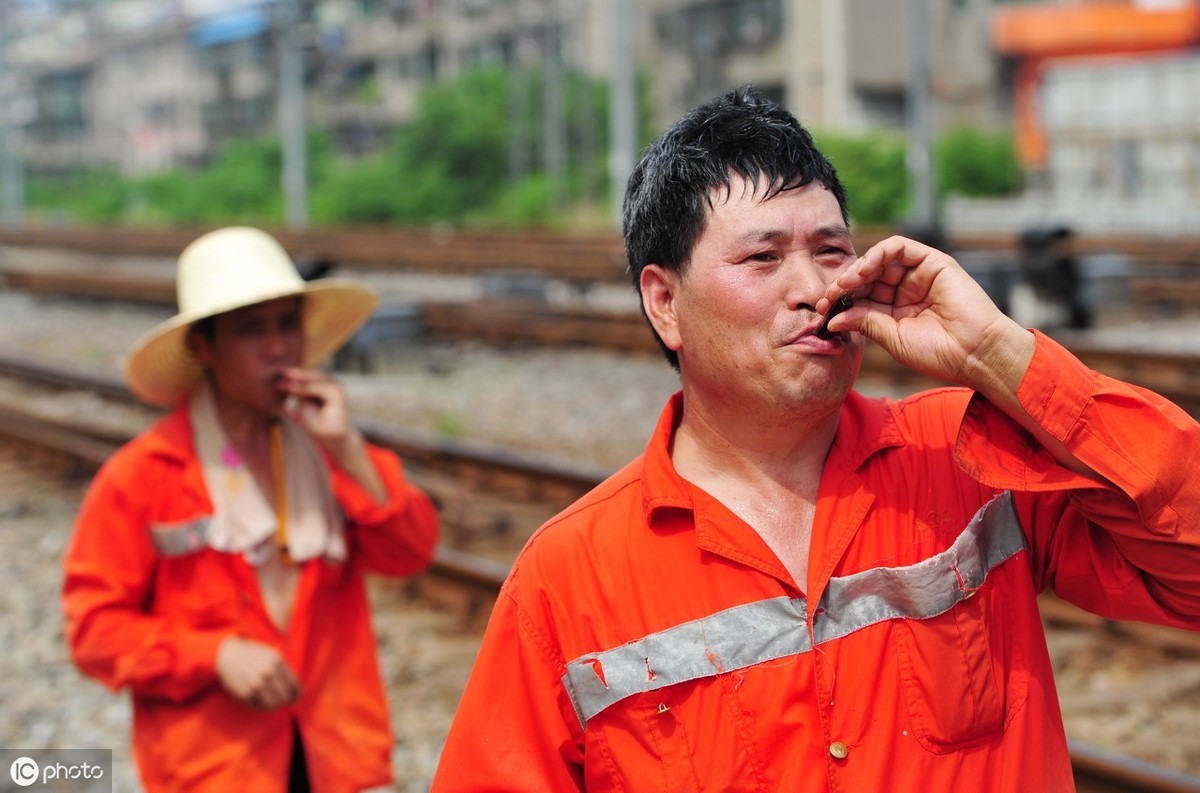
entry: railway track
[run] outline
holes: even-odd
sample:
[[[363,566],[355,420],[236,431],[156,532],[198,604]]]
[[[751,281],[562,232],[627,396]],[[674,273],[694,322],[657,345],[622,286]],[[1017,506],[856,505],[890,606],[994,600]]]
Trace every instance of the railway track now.
[[[541,273],[564,279],[588,282],[614,282],[624,280],[626,263],[621,238],[612,234],[490,232],[443,229],[362,229],[328,230],[271,229],[273,235],[300,261],[325,261],[356,269],[404,270],[445,274],[480,275],[505,270]],[[185,230],[42,229],[0,230],[0,245],[80,251],[100,255],[147,256],[173,258],[189,243],[207,229]]]
[[[568,233],[460,230],[441,228],[366,227],[345,229],[271,230],[295,257],[335,262],[348,267],[419,270],[429,272],[476,274],[506,270],[538,272],[560,278],[594,282],[624,281],[626,265],[621,237],[615,233]],[[146,255],[172,258],[206,229],[170,230],[84,228],[62,229],[0,229],[0,245],[65,249],[100,254]],[[1117,253],[1138,264],[1181,266],[1187,268],[1200,264],[1200,237],[1171,238],[1118,235],[1096,235],[1068,239],[1062,251],[1076,256]],[[946,244],[951,251],[981,251],[1015,256],[1019,247],[1015,234],[975,234],[952,237]],[[854,231],[855,249],[862,251],[892,232],[883,228],[861,228]]]
[[[1081,743],[1072,743],[1071,752],[1079,791],[1086,793],[1116,793],[1135,790],[1147,793],[1200,793],[1200,779]],[[100,465],[123,439],[120,432],[90,426],[85,422],[57,422],[10,406],[0,409],[0,435],[72,458],[88,470]],[[1158,627],[1110,623],[1050,598],[1042,604],[1048,625],[1065,625],[1124,637],[1179,653],[1200,655],[1200,635]],[[0,358],[0,374],[12,378],[24,378],[55,388],[91,390],[112,399],[133,400],[121,383],[110,376],[6,356]],[[443,581],[486,597],[494,596],[508,569],[505,563],[444,546],[438,552],[431,574]],[[473,469],[489,467],[506,470],[505,477],[484,477],[473,482],[505,482],[508,488],[516,478],[536,479],[548,470],[556,477],[553,466],[530,465],[528,459],[513,468],[507,455],[475,455],[470,460]],[[385,442],[395,433],[375,427],[374,439]],[[444,459],[444,449],[429,452],[428,459]],[[575,484],[582,487],[593,484],[580,474]],[[537,487],[525,486],[515,489],[520,493],[537,492]],[[403,447],[409,452],[415,451],[411,445]]]
[[[468,302],[426,301],[419,310],[422,330],[434,337],[469,340],[501,346],[586,347],[636,354],[657,354],[657,347],[642,317],[636,313],[563,308],[527,301],[511,299]],[[1200,354],[1104,346],[1089,340],[1084,333],[1063,333],[1059,338],[1087,365],[1106,374],[1156,391],[1195,415],[1200,415]],[[174,274],[168,271],[158,273],[132,272],[119,267],[84,270],[77,266],[24,268],[10,264],[2,268],[7,287],[39,294],[174,304]],[[937,384],[897,364],[877,347],[869,344],[861,375],[868,380],[913,388]]]
[[[446,508],[464,486],[516,501],[534,504],[546,517],[592,488],[609,473],[605,470],[488,444],[426,436],[379,422],[365,420],[358,423],[365,436],[374,443],[396,452],[408,465],[424,473],[414,475]],[[86,466],[98,467],[115,449],[133,436],[129,431],[82,422],[50,419],[38,414],[0,405],[0,433],[66,456]],[[101,371],[73,367],[11,353],[0,354],[0,375],[59,389],[87,392],[128,404],[140,404],[119,378]],[[508,568],[504,563],[443,546],[438,552],[433,573],[492,594],[499,589]],[[512,523],[511,515],[491,518],[492,525]],[[147,408],[147,419],[158,411]]]
[[[1116,755],[1079,742],[1070,741],[1071,759],[1078,793],[1130,793],[1135,790],[1144,793],[1194,793],[1200,789],[1200,779],[1167,771],[1159,767],[1130,758]]]

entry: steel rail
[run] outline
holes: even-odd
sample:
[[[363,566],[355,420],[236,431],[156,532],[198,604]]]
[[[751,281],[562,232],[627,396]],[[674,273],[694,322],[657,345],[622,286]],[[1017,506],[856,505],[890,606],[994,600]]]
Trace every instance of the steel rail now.
[[[656,353],[658,348],[641,315],[634,312],[605,312],[558,308],[514,300],[469,301],[426,301],[421,308],[421,325],[430,335],[508,345],[583,346],[632,353]],[[1078,332],[1064,331],[1055,335],[1089,366],[1119,379],[1150,388],[1192,412],[1200,414],[1200,356],[1193,353],[1107,347],[1097,344]],[[103,270],[84,272],[78,269],[35,271],[8,266],[3,273],[11,288],[28,289],[37,293],[174,302],[173,274],[134,277],[128,274],[104,274]],[[874,345],[868,345],[862,374],[887,378],[890,383],[933,384],[899,365]]]
[[[583,346],[632,353],[657,353],[657,346],[642,317],[636,312],[606,312],[558,308],[514,300],[469,301],[426,301],[421,308],[421,325],[430,335],[508,345]],[[1077,332],[1064,331],[1055,335],[1089,366],[1112,376],[1153,390],[1192,412],[1200,415],[1200,356],[1193,353],[1167,352],[1160,350],[1104,347]],[[174,303],[173,274],[135,275],[94,270],[85,272],[77,268],[26,269],[10,266],[1,269],[11,288],[27,289],[36,293],[137,300],[164,303]],[[933,383],[900,366],[874,345],[868,345],[862,374],[898,384],[929,385]]]
[[[97,469],[120,447],[121,442],[94,437],[78,426],[55,421],[0,405],[0,434],[65,456],[81,463],[93,470]],[[430,570],[434,574],[493,596],[497,593],[507,574],[508,566],[496,561],[466,553],[443,545],[437,548]]]
[[[1174,771],[1134,758],[1082,742],[1068,740],[1069,749],[1078,793],[1200,793],[1200,777]]]
[[[300,229],[270,229],[294,256],[358,267],[476,274],[506,270],[537,272],[560,278],[594,282],[620,282],[627,279],[622,236],[611,232],[488,231],[461,229],[377,227]],[[209,228],[182,229],[32,228],[0,229],[0,245],[67,249],[109,254],[175,257],[187,244]],[[1064,253],[1077,256],[1112,253],[1123,255],[1140,264],[1192,267],[1200,264],[1200,237],[1157,237],[1126,235],[1073,236],[1062,243]],[[1018,255],[1020,247],[1016,234],[960,234],[948,238],[946,248],[952,251],[977,251],[1003,255]],[[892,232],[889,228],[857,228],[854,233],[855,248],[862,251]]]
[[[607,469],[550,456],[466,439],[449,439],[367,419],[356,422],[366,437],[374,443],[394,451],[404,459],[481,484],[500,483],[497,489],[510,493],[514,491],[527,498],[547,498],[571,500],[589,491],[612,472]],[[4,350],[0,355],[0,373],[54,387],[94,392],[129,404],[141,404],[116,375],[93,368],[73,366]]]

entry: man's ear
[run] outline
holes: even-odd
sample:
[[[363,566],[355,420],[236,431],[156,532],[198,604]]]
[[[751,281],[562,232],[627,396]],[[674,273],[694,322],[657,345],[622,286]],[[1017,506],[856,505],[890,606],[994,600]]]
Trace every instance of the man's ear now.
[[[678,271],[668,269],[656,264],[648,264],[642,268],[639,282],[642,302],[645,313],[664,345],[669,349],[676,352],[680,350],[681,344],[675,300],[681,276]]]

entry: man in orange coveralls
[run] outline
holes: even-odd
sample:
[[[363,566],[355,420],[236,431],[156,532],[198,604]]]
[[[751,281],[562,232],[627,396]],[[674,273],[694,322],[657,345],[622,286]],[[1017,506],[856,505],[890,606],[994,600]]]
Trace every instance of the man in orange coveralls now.
[[[347,793],[390,783],[392,737],[363,580],[366,571],[390,575],[416,574],[430,563],[439,530],[431,501],[407,481],[395,455],[367,444],[352,423],[341,385],[315,366],[337,349],[372,312],[378,298],[367,286],[331,279],[305,284],[280,243],[256,228],[232,227],[206,234],[184,249],[178,264],[179,313],[134,344],[125,362],[126,381],[139,398],[176,409],[118,452],[100,471],[85,497],[65,562],[64,599],[69,645],[78,667],[113,688],[129,687],[134,707],[133,746],[147,791],[313,791]]]
[[[503,588],[440,760],[433,791],[908,791],[1068,791],[1074,787],[1036,595],[1045,589],[1107,617],[1200,628],[1200,426],[1166,399],[1091,371],[1053,340],[1012,323],[949,255],[895,236],[856,256],[848,229],[846,200],[834,171],[793,116],[742,88],[690,112],[648,148],[629,181],[623,210],[627,252],[644,311],[681,378],[682,392],[669,400],[643,455],[541,528],[523,550]],[[912,370],[961,385],[894,401],[867,398],[852,390],[867,337]],[[855,301],[820,331],[832,304],[848,293]]]

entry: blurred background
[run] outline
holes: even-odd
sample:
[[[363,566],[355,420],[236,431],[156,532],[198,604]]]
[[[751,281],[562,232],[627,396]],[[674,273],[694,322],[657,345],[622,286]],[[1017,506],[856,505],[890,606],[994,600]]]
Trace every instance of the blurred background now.
[[[370,224],[613,229],[624,180],[641,147],[688,108],[732,86],[750,82],[794,112],[816,135],[847,183],[855,222],[861,225],[905,224],[954,234],[1018,232],[1032,224],[1059,223],[1079,231],[1175,236],[1188,230],[1200,193],[1200,4],[1188,0],[1016,1],[995,0],[0,0],[0,217],[5,225],[205,226],[232,221],[293,226]]]

